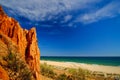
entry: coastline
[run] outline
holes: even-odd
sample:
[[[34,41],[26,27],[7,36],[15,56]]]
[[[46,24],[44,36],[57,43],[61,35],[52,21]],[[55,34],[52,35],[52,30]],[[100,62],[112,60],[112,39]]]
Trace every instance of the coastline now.
[[[58,67],[61,68],[59,67],[66,68],[73,68],[78,69],[79,68],[87,70],[94,72],[100,72],[108,74],[120,74],[120,66],[108,66],[93,64],[80,63],[70,62],[61,62],[53,61],[49,61],[41,60],[40,62],[41,64],[46,63],[49,65],[56,66],[54,67]]]

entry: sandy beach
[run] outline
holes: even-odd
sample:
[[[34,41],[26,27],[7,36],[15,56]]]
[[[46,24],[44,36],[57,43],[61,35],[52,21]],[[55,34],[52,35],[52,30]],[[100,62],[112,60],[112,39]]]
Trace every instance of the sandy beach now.
[[[58,67],[71,68],[80,68],[88,70],[93,72],[97,71],[95,72],[101,72],[111,74],[120,74],[120,66],[110,66],[98,65],[94,65],[81,63],[67,62],[62,62],[50,61],[46,61],[42,60],[39,62],[44,63],[48,63],[46,64]]]

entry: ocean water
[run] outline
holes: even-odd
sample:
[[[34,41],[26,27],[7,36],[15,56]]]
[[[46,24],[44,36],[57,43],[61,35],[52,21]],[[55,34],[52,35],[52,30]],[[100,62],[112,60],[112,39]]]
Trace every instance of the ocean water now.
[[[47,57],[49,56],[45,57],[47,56],[42,56],[41,59],[42,60],[54,61],[65,62],[70,62],[81,63],[85,63],[95,65],[101,65],[114,66],[120,66],[120,57]]]

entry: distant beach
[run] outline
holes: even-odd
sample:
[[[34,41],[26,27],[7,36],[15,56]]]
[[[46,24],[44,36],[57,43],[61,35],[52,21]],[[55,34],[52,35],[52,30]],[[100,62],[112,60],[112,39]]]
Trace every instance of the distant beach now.
[[[55,66],[61,68],[59,67],[70,68],[80,68],[88,70],[94,72],[102,72],[108,74],[120,74],[120,66],[110,66],[98,65],[90,64],[82,63],[68,62],[64,62],[52,61],[48,61],[42,60],[39,62],[43,63],[47,63],[49,65]]]

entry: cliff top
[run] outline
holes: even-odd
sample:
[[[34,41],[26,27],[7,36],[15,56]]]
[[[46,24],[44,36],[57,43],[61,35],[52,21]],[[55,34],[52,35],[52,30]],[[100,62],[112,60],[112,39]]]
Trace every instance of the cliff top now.
[[[0,15],[6,15],[3,9],[2,10],[2,6],[0,6]]]

